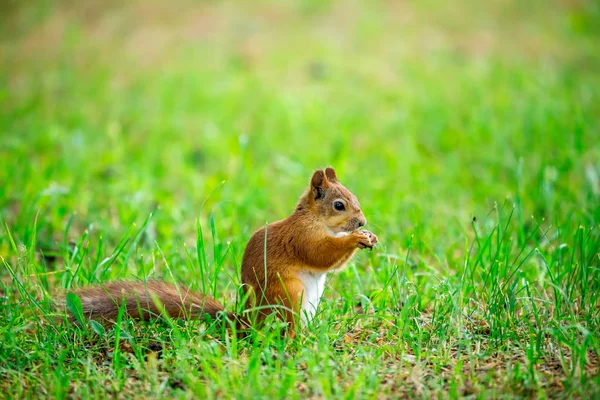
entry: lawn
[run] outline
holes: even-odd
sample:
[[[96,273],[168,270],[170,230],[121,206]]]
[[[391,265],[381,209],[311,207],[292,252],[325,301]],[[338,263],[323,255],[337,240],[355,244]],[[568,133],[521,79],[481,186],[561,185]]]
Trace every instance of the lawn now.
[[[6,397],[143,398],[440,398],[473,397],[598,398],[600,389],[600,5],[595,1],[349,1],[171,2],[63,1],[6,1],[0,7],[0,390]],[[294,340],[285,340],[268,328],[240,341],[217,324],[163,319],[142,323],[124,319],[106,329],[69,322],[62,302],[67,290],[119,279],[163,279],[209,293],[231,310],[239,310],[240,266],[245,243],[256,229],[288,215],[307,186],[313,170],[332,165],[341,181],[359,197],[370,230],[381,240],[373,252],[361,251],[344,271],[331,275],[315,320]]]

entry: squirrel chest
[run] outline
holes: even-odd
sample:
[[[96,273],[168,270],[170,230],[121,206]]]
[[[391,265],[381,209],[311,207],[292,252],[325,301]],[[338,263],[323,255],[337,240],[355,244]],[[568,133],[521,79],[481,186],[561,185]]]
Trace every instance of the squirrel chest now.
[[[325,284],[327,273],[323,272],[301,271],[296,274],[297,276],[302,282],[304,286],[304,290],[302,298],[302,317],[305,322],[311,320],[314,316],[325,288]]]

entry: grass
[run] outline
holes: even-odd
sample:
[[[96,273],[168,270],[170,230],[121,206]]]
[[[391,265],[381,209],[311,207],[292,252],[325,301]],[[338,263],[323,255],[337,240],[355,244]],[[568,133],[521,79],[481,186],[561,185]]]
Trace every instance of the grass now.
[[[0,338],[0,389],[8,397],[96,398],[109,397],[289,398],[486,397],[600,397],[599,353],[600,349],[600,109],[599,44],[600,9],[596,2],[380,2],[305,2],[215,3],[177,1],[173,3],[61,3],[50,1],[4,4],[0,24]],[[290,213],[314,169],[333,164],[341,181],[360,198],[369,226],[382,242],[373,252],[361,252],[344,272],[331,276],[316,319],[299,339],[287,343],[271,331],[256,332],[251,340],[237,340],[214,324],[161,320],[141,324],[125,319],[106,329],[67,322],[59,302],[67,289],[113,280],[158,278],[182,283],[212,294],[229,309],[236,309],[240,283],[239,272],[244,245],[254,230]]]

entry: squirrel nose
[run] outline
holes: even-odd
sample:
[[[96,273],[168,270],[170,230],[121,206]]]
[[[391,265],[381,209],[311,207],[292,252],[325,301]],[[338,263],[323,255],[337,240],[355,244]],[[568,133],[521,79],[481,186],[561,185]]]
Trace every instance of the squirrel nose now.
[[[366,224],[366,219],[363,217],[358,220],[358,226],[361,227],[365,226]]]

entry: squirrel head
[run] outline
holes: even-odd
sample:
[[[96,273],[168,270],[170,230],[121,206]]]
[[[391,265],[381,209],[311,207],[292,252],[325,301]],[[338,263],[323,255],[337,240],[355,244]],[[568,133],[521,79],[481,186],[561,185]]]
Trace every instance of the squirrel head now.
[[[308,190],[298,206],[298,209],[305,209],[312,213],[324,226],[328,231],[334,235],[350,232],[359,228],[366,224],[366,220],[361,210],[358,198],[339,182],[334,169],[329,167],[324,170],[319,170],[315,171],[311,179],[310,185]]]

